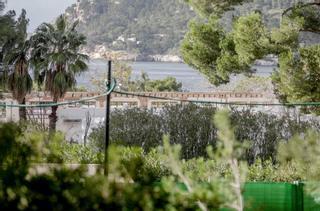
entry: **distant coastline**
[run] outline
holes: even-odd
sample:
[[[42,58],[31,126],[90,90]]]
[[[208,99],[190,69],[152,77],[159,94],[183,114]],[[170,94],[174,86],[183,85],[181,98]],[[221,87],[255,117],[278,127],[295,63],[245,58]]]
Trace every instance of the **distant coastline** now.
[[[109,49],[108,49],[104,46],[101,45],[97,46],[93,49],[87,48],[83,49],[83,53],[87,54],[90,58],[91,59],[102,59],[113,58],[111,59],[118,58],[116,59],[122,61],[139,62],[155,62],[184,63],[182,58],[178,55],[176,54],[160,54],[152,55],[135,53],[131,53],[124,51],[113,51]],[[278,58],[272,55],[270,55],[266,57],[266,58],[258,60],[254,63],[254,65],[261,66],[277,66],[278,62]]]
[[[138,62],[166,62],[179,63],[183,63],[183,60],[178,55],[172,54],[165,54],[163,55],[159,54],[153,55],[143,54],[133,53],[129,53],[125,51],[113,51],[109,49],[108,49],[104,46],[97,46],[93,49],[91,49],[87,48],[83,49],[83,53],[87,54],[90,58],[91,59],[100,59],[113,58],[117,58],[117,60],[125,61]]]

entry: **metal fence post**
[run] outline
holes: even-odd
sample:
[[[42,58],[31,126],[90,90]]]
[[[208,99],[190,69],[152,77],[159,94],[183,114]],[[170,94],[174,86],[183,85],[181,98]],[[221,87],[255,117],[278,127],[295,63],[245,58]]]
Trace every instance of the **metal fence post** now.
[[[108,176],[108,151],[110,140],[110,115],[111,97],[111,92],[110,94],[106,96],[106,108],[105,127],[105,151],[104,170],[104,175],[107,176]],[[111,67],[112,63],[110,59],[108,62],[107,88],[108,92],[111,88]]]

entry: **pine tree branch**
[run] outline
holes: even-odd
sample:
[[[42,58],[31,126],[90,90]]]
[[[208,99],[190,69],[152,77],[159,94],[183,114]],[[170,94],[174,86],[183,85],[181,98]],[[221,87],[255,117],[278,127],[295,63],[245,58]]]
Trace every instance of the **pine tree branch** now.
[[[320,30],[312,29],[301,29],[300,32],[309,32],[313,33],[318,34],[320,35]]]
[[[311,6],[319,6],[320,8],[320,2],[314,2],[310,3],[304,3],[303,5],[299,5],[298,8],[301,8],[299,9]],[[285,12],[282,13],[282,17],[286,15],[287,15],[287,13],[296,8],[295,5],[294,7],[290,7],[283,11]]]

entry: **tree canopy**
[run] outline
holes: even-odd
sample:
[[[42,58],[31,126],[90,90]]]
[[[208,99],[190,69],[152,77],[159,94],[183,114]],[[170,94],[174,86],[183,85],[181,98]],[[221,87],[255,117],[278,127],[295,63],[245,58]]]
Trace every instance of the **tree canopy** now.
[[[76,31],[77,22],[70,24],[64,15],[60,15],[56,20],[54,24],[44,23],[38,27],[35,34],[30,38],[32,43],[32,51],[31,53],[33,66],[35,67],[36,79],[40,84],[44,84],[45,91],[48,91],[51,95],[54,102],[56,102],[63,97],[68,90],[76,85],[75,76],[88,69],[86,62],[89,59],[87,55],[80,53],[80,47],[86,43],[86,37]],[[52,106],[52,112],[49,117],[50,123],[49,122],[50,131],[54,133],[56,126],[57,116],[56,112],[58,108],[57,106]]]
[[[189,30],[184,39],[181,46],[181,53],[185,62],[194,67],[207,76],[211,82],[217,85],[229,82],[229,77],[233,74],[251,74],[255,72],[251,67],[257,59],[261,59],[270,54],[277,55],[279,59],[279,69],[273,75],[273,81],[276,93],[282,102],[316,102],[320,101],[320,83],[318,83],[320,71],[320,51],[319,44],[315,44],[311,46],[301,46],[301,34],[305,33],[320,34],[319,22],[320,12],[320,3],[316,2],[299,3],[290,7],[283,11],[282,19],[279,27],[274,27],[270,29],[267,25],[261,12],[255,11],[243,16],[235,17],[230,32],[221,25],[221,15],[217,16],[215,11],[209,14],[206,21],[201,20],[191,22],[189,26]],[[217,8],[221,6],[218,1],[208,0],[203,2],[210,2],[210,5],[215,5]],[[228,5],[235,5],[233,1],[224,1]],[[225,7],[223,11],[228,11],[231,7]]]
[[[213,14],[220,16],[227,11],[234,9],[234,7],[243,3],[249,2],[253,0],[184,0],[189,4],[200,14],[205,17],[209,17],[212,13]]]
[[[31,77],[29,73],[29,66],[30,62],[29,57],[30,43],[27,37],[27,28],[29,21],[26,16],[26,12],[27,11],[23,10],[17,21],[15,27],[15,35],[12,40],[8,41],[3,50],[4,54],[4,64],[9,67],[7,72],[9,73],[7,82],[8,88],[12,94],[13,98],[21,104],[25,104],[26,99],[26,95],[31,91],[33,86],[33,82]],[[27,116],[26,107],[20,107],[19,112],[20,120],[26,120]]]
[[[2,48],[4,44],[14,36],[15,24],[15,20],[14,18],[16,14],[14,11],[8,11],[7,13],[3,14],[3,11],[5,7],[5,5],[4,1],[0,1],[0,52],[0,61],[1,63]]]

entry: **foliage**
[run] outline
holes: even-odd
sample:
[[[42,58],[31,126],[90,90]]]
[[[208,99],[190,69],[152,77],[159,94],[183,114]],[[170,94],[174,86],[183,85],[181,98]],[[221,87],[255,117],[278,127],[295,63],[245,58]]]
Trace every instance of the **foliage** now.
[[[271,45],[270,40],[270,34],[263,24],[262,15],[256,12],[254,12],[246,16],[240,17],[233,22],[233,30],[229,32],[224,31],[219,21],[215,16],[211,16],[207,22],[194,22],[189,25],[189,30],[184,39],[181,46],[181,53],[183,58],[186,63],[194,67],[207,76],[210,81],[216,85],[229,82],[230,75],[239,73],[250,74],[255,71],[251,68],[252,63],[258,59],[262,59],[269,51]]]
[[[12,47],[12,41],[15,40],[16,36],[16,22],[15,18],[16,14],[14,11],[8,11],[7,13],[3,14],[4,6],[5,8],[5,3],[4,1],[0,1],[0,91],[5,90],[6,90],[8,74],[7,72],[7,68],[3,65],[4,61],[3,60],[4,54],[6,50],[8,47]]]
[[[176,78],[171,77],[167,77],[162,80],[151,80],[146,72],[142,72],[140,78],[132,79],[132,67],[128,63],[121,61],[115,61],[113,67],[114,71],[113,72],[113,77],[117,79],[117,88],[122,91],[139,92],[162,92],[181,91],[182,83],[177,82]],[[107,78],[106,74],[100,79],[91,79],[92,83],[96,86],[99,91],[104,92],[106,88],[106,78]]]
[[[217,129],[211,121],[212,117],[216,110],[214,107],[202,107],[194,105],[177,106],[167,106],[160,112],[155,112],[138,109],[117,110],[112,113],[111,120],[111,139],[112,143],[128,146],[139,146],[148,151],[152,148],[162,144],[162,136],[166,134],[170,135],[170,144],[180,144],[182,148],[181,153],[182,158],[189,159],[201,156],[206,157],[206,147],[211,145],[215,148],[217,141]],[[277,146],[282,139],[288,140],[297,133],[302,134],[309,128],[313,128],[319,131],[320,125],[315,121],[301,121],[298,116],[288,115],[278,116],[248,109],[240,110],[233,109],[231,112],[231,121],[232,125],[235,129],[236,139],[240,141],[249,141],[250,147],[246,150],[245,157],[250,164],[254,163],[259,157],[263,161],[271,159],[275,162],[276,158]],[[103,150],[104,124],[94,129],[89,138],[93,146],[97,149]]]
[[[206,154],[206,146],[215,144],[215,139],[214,139],[216,131],[211,121],[214,108],[202,109],[196,106],[188,106],[186,107],[174,106],[172,107],[167,107],[163,112],[158,115],[150,111],[137,109],[119,110],[112,113],[111,120],[111,140],[113,143],[120,144],[127,146],[141,146],[147,151],[162,144],[161,142],[163,134],[167,134],[170,135],[170,142],[173,144],[180,144],[182,147],[182,158],[191,158],[197,156],[201,156]],[[102,125],[96,129],[94,129],[90,137],[92,144],[102,151],[103,147],[103,134],[104,126]]]
[[[222,51],[220,43],[225,37],[225,33],[215,17],[211,17],[208,21],[208,23],[201,23],[193,21],[189,25],[189,31],[186,35],[181,45],[181,53],[183,58],[185,62],[195,68],[208,77],[211,82],[216,83],[225,83],[228,79],[223,77],[223,73],[214,70],[217,64],[217,60]]]
[[[303,21],[302,30],[318,34],[320,33],[319,24],[320,24],[319,19],[320,15],[319,10],[320,3],[315,0],[314,2],[309,2],[303,3],[301,2],[295,5],[291,8],[289,8],[282,14],[286,16],[287,16],[291,19],[293,19],[299,17],[303,17]]]
[[[55,155],[56,153],[56,157],[61,159],[61,162],[66,163],[89,164],[97,164],[102,163],[103,159],[102,153],[98,153],[91,148],[89,147],[77,144],[73,144],[59,143],[59,142],[51,145],[50,148],[52,150],[56,150]]]
[[[309,191],[312,197],[316,199],[317,203],[319,203],[318,199],[320,195],[320,190],[319,183],[313,181],[318,181],[320,177],[318,165],[319,161],[319,133],[314,131],[308,131],[303,137],[298,135],[293,138],[290,142],[285,143],[285,142],[279,145],[279,153],[278,158],[281,163],[285,165],[289,163],[294,163],[296,166],[296,172],[302,176],[303,181],[312,181],[306,183],[307,190]]]
[[[217,158],[217,161],[221,163],[226,163],[226,167],[230,167],[232,178],[230,182],[229,181],[230,187],[227,189],[231,190],[232,196],[235,197],[231,200],[234,201],[229,206],[234,209],[238,211],[242,211],[244,208],[244,203],[242,194],[244,182],[246,181],[247,165],[246,161],[241,161],[246,148],[245,144],[237,141],[235,137],[235,134],[228,116],[228,111],[218,111],[214,118],[214,122],[218,130],[218,138],[220,141],[218,144],[216,152],[217,155],[215,156],[209,152],[209,156],[211,154],[212,158]]]
[[[238,92],[265,93],[270,93],[270,90],[271,92],[273,88],[272,84],[271,79],[270,77],[255,76],[251,76],[253,77],[247,77],[243,79],[236,83],[233,89],[234,92]]]
[[[180,91],[181,91],[182,83],[178,83],[174,77],[168,77],[162,80],[157,80],[149,81],[146,85],[146,91],[151,92],[157,92],[155,91],[162,92]]]
[[[299,47],[300,36],[301,32],[319,33],[317,20],[319,16],[320,4],[316,2],[314,3],[306,2],[297,4],[292,7],[289,6],[284,12],[280,26],[272,30],[268,29],[263,13],[256,11],[252,13],[234,18],[231,31],[229,32],[222,31],[217,37],[214,32],[222,29],[218,23],[222,17],[217,18],[214,13],[206,16],[207,21],[199,21],[190,25],[189,30],[182,43],[181,52],[185,62],[194,67],[207,76],[211,82],[217,85],[229,82],[229,77],[233,74],[250,74],[255,71],[250,68],[257,59],[261,59],[270,53],[279,56],[279,70],[274,73],[273,80],[275,87],[275,91],[281,100],[285,102],[315,102],[320,101],[316,94],[320,84],[316,82],[317,76],[314,69],[319,66],[317,57],[320,51],[317,46],[307,47]],[[204,8],[209,9],[217,2],[214,1],[202,1]],[[310,112],[314,112],[318,109],[305,109]],[[208,35],[212,40],[206,38]],[[228,6],[224,11],[229,10]],[[241,2],[235,1],[236,4]],[[225,1],[227,5],[229,1]],[[215,21],[211,21],[214,17]]]
[[[161,143],[162,138],[162,134],[160,133],[162,118],[154,114],[151,111],[135,109],[130,109],[125,111],[117,110],[111,113],[111,141],[114,143],[121,143],[125,146],[131,145],[132,146],[139,146],[143,145],[147,150],[153,148],[157,146]],[[104,133],[104,126],[101,125],[100,127],[94,129],[89,138],[92,145],[96,147],[96,149],[102,151],[104,145],[103,141]]]
[[[113,62],[113,77],[117,79],[117,88],[121,90],[128,91],[130,88],[132,82],[130,81],[132,73],[132,68],[128,63],[116,60],[116,61]],[[103,92],[105,92],[106,88],[106,84],[107,74],[105,74],[100,78],[102,79],[97,79],[94,77],[92,77],[91,82],[95,85],[97,90]]]
[[[165,155],[164,157],[165,163],[172,171],[173,174],[177,176],[178,181],[181,181],[182,183],[185,187],[187,192],[191,194],[197,193],[199,190],[199,185],[190,179],[187,174],[182,167],[182,163],[179,157],[181,148],[179,145],[173,146],[170,145],[169,141],[169,137],[165,137],[164,139],[163,152]],[[203,198],[199,194],[198,197],[199,197],[196,202],[196,203],[199,208],[199,209],[204,211],[208,210],[209,202],[215,201],[214,206],[215,210],[219,208],[219,204],[221,204],[221,195],[216,196],[216,194],[210,194],[209,197]],[[209,198],[213,197],[213,199]]]
[[[209,14],[220,15],[226,10],[230,11],[226,14],[223,14],[221,24],[225,27],[229,29],[232,24],[233,17],[247,14],[253,11],[261,11],[267,26],[271,28],[279,26],[283,9],[290,7],[298,1],[294,0],[256,0],[252,1],[242,0],[188,0],[184,1],[168,0],[123,0],[116,4],[111,0],[98,0],[94,1],[84,0],[80,2],[79,8],[75,5],[71,6],[66,13],[73,20],[80,18],[79,31],[88,37],[88,46],[89,50],[93,50],[97,47],[104,46],[109,50],[122,51],[140,55],[136,59],[144,59],[145,55],[166,54],[178,54],[180,43],[186,33],[186,26],[189,21],[197,17],[195,12],[201,13],[201,17],[208,17]],[[243,3],[240,7],[237,3]]]
[[[62,164],[52,167],[41,173],[35,168],[39,162],[52,162],[57,159],[67,156],[67,152],[72,152],[75,146],[87,150],[87,146],[65,144],[61,135],[57,134],[48,142],[48,134],[39,133],[13,124],[0,124],[0,208],[4,210],[43,210],[100,210],[113,209],[134,210],[218,210],[222,208],[232,208],[241,211],[242,196],[241,187],[245,181],[282,181],[289,182],[297,180],[319,180],[318,158],[319,154],[319,134],[315,132],[308,132],[303,136],[298,136],[280,145],[278,157],[280,163],[274,164],[270,161],[257,160],[253,165],[247,166],[243,158],[243,154],[247,146],[236,140],[233,127],[227,116],[227,112],[218,112],[215,118],[216,126],[219,130],[219,140],[216,149],[208,148],[208,158],[201,157],[186,161],[180,159],[181,146],[177,145],[171,146],[167,137],[162,147],[154,149],[147,153],[140,148],[111,146],[109,153],[110,164],[109,169],[110,174],[107,179],[98,173],[92,176],[87,175],[87,170],[83,167],[72,169]],[[313,197],[318,197],[319,193],[318,185],[314,183],[306,183]],[[84,151],[74,156],[79,158],[88,152]]]
[[[5,7],[5,2],[1,0],[0,3],[0,12],[2,12]]]
[[[124,50],[131,53],[137,53],[143,56],[152,54],[170,54],[171,51],[176,51],[177,47],[185,32],[185,27],[190,19],[194,14],[187,5],[183,4],[179,1],[171,0],[128,0],[120,1],[116,4],[111,0],[98,0],[94,1],[86,0],[82,0],[79,7],[81,13],[79,18],[76,5],[74,5],[67,10],[67,14],[70,15],[72,20],[80,19],[79,31],[85,34],[88,38],[89,47],[94,49],[95,45],[103,45],[112,50]]]
[[[271,160],[267,160],[262,162],[261,160],[257,160],[254,164],[250,165],[248,170],[247,177],[247,181],[259,182],[288,182],[293,183],[297,181],[304,181],[304,173],[298,171],[299,167],[295,162],[289,162],[285,164],[281,163],[274,164]]]
[[[2,47],[7,41],[11,39],[14,34],[14,30],[15,22],[14,18],[16,14],[14,11],[9,11],[5,14],[3,14],[3,11],[5,7],[5,2],[2,0],[0,2],[0,46]]]
[[[132,181],[144,184],[151,184],[157,181],[161,181],[162,178],[168,176],[172,174],[170,169],[165,165],[165,161],[160,151],[155,148],[151,150],[148,153],[143,151],[143,149],[138,147],[125,147],[113,145],[112,144],[110,152],[111,152],[110,159],[111,159],[110,163],[118,163],[116,166],[118,172],[122,172],[121,176],[122,178],[125,174],[131,182]]]
[[[15,125],[5,124],[0,126],[0,143],[2,151],[0,158],[1,165],[0,184],[0,208],[6,210],[27,210],[31,209],[60,210],[70,209],[75,210],[88,210],[123,209],[128,210],[137,209],[142,210],[165,209],[176,210],[196,209],[195,202],[200,199],[208,201],[209,205],[218,209],[224,200],[224,196],[218,192],[221,190],[215,185],[208,185],[206,191],[198,186],[192,194],[188,194],[177,185],[172,177],[161,177],[161,182],[156,185],[153,180],[146,179],[145,175],[152,175],[152,171],[140,169],[141,160],[139,150],[131,149],[122,149],[125,155],[122,161],[116,158],[120,156],[119,151],[110,150],[112,175],[107,179],[99,175],[87,176],[85,168],[78,168],[73,170],[62,165],[57,168],[49,168],[43,173],[37,173],[37,170],[30,163],[39,160],[39,155],[43,155],[41,151],[48,151],[38,146],[42,137],[29,133],[26,135]],[[134,172],[130,171],[140,172],[144,176],[141,182],[133,182],[126,180],[126,174]],[[124,163],[127,170],[122,171],[117,160]],[[151,160],[153,155],[149,155]],[[121,177],[111,177],[118,175]]]
[[[86,37],[76,31],[77,22],[69,24],[65,16],[62,15],[57,18],[54,24],[44,23],[38,27],[35,34],[31,37],[32,49],[31,55],[32,57],[32,61],[35,71],[35,80],[40,84],[44,84],[44,90],[50,92],[54,102],[56,102],[64,96],[66,92],[76,84],[75,76],[88,69],[86,62],[88,60],[88,56],[80,53],[80,49],[86,42]],[[56,112],[57,110],[57,106],[52,106],[52,111],[49,117],[49,127],[51,132],[55,131],[57,118]]]
[[[281,55],[280,64],[280,69],[273,75],[274,83],[275,84],[277,93],[281,96],[281,99],[285,102],[320,102],[320,97],[319,93],[320,91],[320,87],[318,81],[320,78],[319,68],[320,62],[320,45],[316,45],[314,46],[300,48],[298,54],[294,52],[290,51]],[[305,111],[315,112],[319,114],[319,109],[316,107],[305,108]]]
[[[252,0],[184,0],[194,8],[202,15],[206,17],[210,16],[212,14],[218,15],[222,15],[226,11],[234,9],[234,6],[240,5],[240,4],[251,1]]]
[[[14,37],[6,42],[3,48],[3,52],[4,56],[3,61],[5,66],[13,66],[13,68],[8,68],[8,73],[7,86],[9,90],[12,94],[13,98],[18,101],[19,104],[25,104],[25,99],[27,94],[31,92],[33,86],[33,82],[29,72],[29,57],[30,43],[27,39],[27,28],[29,21],[26,17],[26,11],[22,9],[22,12],[16,23],[15,28],[15,33]],[[19,108],[19,115],[21,121],[27,119],[26,114],[26,108]]]
[[[85,55],[79,53],[81,46],[85,44],[86,38],[75,30],[77,23],[69,24],[64,16],[60,16],[53,25],[45,23],[39,26],[36,31],[35,35],[31,38],[32,44],[33,66],[34,64],[36,70],[39,75],[36,79],[41,82],[45,82],[45,90],[50,92],[55,102],[62,97],[63,97],[67,90],[75,85],[75,75],[79,74],[87,69],[85,61],[89,58]],[[41,80],[40,75],[44,75],[43,81]]]

